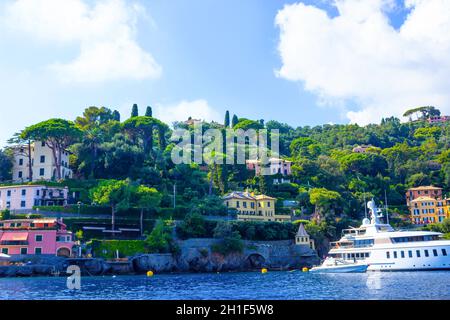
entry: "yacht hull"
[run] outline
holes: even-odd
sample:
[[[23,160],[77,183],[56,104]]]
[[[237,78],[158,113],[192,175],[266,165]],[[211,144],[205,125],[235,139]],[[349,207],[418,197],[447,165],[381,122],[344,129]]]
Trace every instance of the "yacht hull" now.
[[[322,266],[316,267],[311,269],[310,272],[325,273],[363,273],[367,271],[368,267],[368,265],[352,265],[350,266],[332,266],[326,267],[328,266]]]

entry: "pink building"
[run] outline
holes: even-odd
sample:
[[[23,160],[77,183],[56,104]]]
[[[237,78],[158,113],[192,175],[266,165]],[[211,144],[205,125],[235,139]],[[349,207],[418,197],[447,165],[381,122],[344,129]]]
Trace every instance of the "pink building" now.
[[[449,121],[450,121],[450,116],[434,116],[427,119],[430,124],[439,123],[443,123]]]
[[[31,210],[35,206],[48,206],[59,205],[63,206],[67,204],[68,196],[68,188],[49,187],[42,185],[15,185],[11,186],[0,187],[0,210],[8,209],[13,211],[18,210]]]
[[[280,174],[284,176],[292,175],[291,174],[291,166],[292,162],[287,160],[276,158],[271,158],[270,157],[268,166],[271,175]],[[246,165],[248,170],[254,170],[256,175],[259,175],[261,171],[261,164],[259,160],[246,160]]]
[[[0,221],[0,252],[8,255],[31,254],[39,255],[39,254],[63,256],[68,257],[72,255],[72,249],[74,245],[72,232],[66,230],[66,225],[59,219],[43,218],[45,219],[26,219],[8,220]]]

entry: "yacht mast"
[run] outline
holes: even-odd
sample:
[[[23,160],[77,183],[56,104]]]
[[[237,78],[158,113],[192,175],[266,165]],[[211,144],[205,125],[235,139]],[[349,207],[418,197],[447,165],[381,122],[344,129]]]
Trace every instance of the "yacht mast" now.
[[[388,210],[387,195],[386,189],[384,190],[385,192],[385,203],[386,219],[386,224],[389,224],[389,215]]]
[[[365,213],[365,218],[367,218],[367,208],[366,203],[367,205],[365,191],[363,188],[364,205]]]

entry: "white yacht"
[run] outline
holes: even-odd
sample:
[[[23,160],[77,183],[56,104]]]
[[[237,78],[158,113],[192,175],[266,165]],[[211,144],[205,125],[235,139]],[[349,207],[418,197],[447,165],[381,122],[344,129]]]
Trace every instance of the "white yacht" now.
[[[333,242],[327,258],[322,266],[329,265],[331,260],[345,262],[357,265],[367,265],[367,271],[402,271],[425,270],[450,270],[450,240],[444,240],[441,233],[426,231],[399,231],[395,230],[388,224],[380,222],[381,215],[378,214],[382,211],[377,209],[374,201],[372,199],[367,205],[370,210],[370,215],[371,219],[365,218],[359,228],[354,228],[343,230],[343,236],[339,241]]]

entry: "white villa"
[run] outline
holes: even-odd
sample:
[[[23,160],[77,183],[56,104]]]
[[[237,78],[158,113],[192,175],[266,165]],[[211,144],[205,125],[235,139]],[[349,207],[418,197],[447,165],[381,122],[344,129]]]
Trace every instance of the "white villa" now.
[[[271,175],[275,175],[280,174],[282,177],[278,179],[276,177],[273,181],[274,184],[286,183],[290,183],[290,179],[286,176],[290,176],[292,174],[291,167],[292,162],[291,161],[278,158],[269,158],[268,161],[268,166]],[[261,172],[261,162],[258,160],[246,160],[246,166],[248,170],[254,170],[256,175],[259,175]]]
[[[53,157],[52,150],[47,146],[45,142],[37,141],[31,144],[31,156],[32,178],[33,181],[46,181],[55,180],[57,176],[56,167]],[[13,147],[14,155],[14,161],[12,173],[14,182],[20,183],[29,181],[29,167],[28,146],[24,145],[18,145]],[[69,152],[65,150],[62,151],[61,168],[61,176],[63,179],[72,178],[73,173],[69,166]]]

